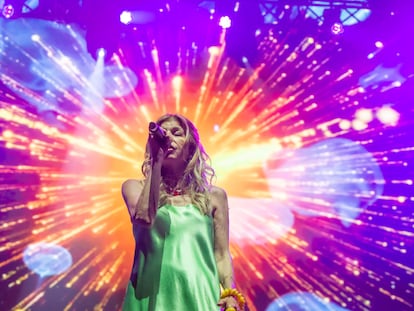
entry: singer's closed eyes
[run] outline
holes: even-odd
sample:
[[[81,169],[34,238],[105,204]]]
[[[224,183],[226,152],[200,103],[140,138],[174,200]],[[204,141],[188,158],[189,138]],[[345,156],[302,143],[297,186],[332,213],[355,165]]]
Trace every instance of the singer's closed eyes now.
[[[232,263],[229,251],[229,227],[227,195],[223,189],[212,185],[212,180],[215,175],[213,168],[209,164],[209,158],[201,143],[197,129],[189,120],[178,114],[168,114],[149,124],[149,134],[144,162],[142,166],[143,179],[129,179],[122,184],[122,194],[130,215],[135,241],[135,257],[122,310],[149,311],[167,311],[174,310],[187,311],[237,310],[243,310],[245,302],[243,297],[234,287]],[[220,294],[220,285],[225,289]]]

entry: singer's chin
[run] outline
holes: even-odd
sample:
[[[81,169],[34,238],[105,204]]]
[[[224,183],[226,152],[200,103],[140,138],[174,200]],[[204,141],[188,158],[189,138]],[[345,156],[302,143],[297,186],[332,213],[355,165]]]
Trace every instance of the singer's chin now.
[[[168,151],[164,158],[164,162],[173,163],[177,162],[178,160],[178,158],[175,152],[173,151],[169,152]]]
[[[165,159],[175,159],[176,157],[174,154],[174,152],[167,152],[166,156],[165,154]]]

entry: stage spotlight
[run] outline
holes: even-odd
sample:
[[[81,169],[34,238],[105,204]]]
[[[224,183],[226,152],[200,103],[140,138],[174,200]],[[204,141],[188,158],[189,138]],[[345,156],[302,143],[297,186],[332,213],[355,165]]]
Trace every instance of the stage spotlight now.
[[[231,20],[228,16],[224,16],[220,18],[219,24],[222,28],[226,29],[231,27]]]
[[[100,62],[105,65],[112,64],[113,60],[113,57],[116,52],[116,50],[114,46],[106,45],[107,46],[102,45],[101,46],[97,46],[93,47],[89,50],[89,52],[97,62]]]
[[[97,58],[99,58],[104,59],[107,53],[106,49],[104,48],[99,48],[97,51]]]
[[[31,37],[32,41],[37,42],[41,41],[40,40],[40,36],[37,34],[33,34]]]
[[[342,34],[344,32],[344,28],[342,24],[338,22],[334,23],[331,27],[331,32],[336,35]]]
[[[5,5],[2,10],[2,13],[5,18],[10,18],[14,15],[15,11],[14,7],[12,6],[14,5],[9,4],[7,5]]]
[[[400,115],[397,111],[392,108],[388,106],[384,106],[378,110],[376,115],[379,121],[385,125],[394,125],[394,126],[398,123],[400,116]]]
[[[132,13],[129,11],[123,11],[120,16],[120,20],[123,24],[127,24],[131,23],[132,19]]]

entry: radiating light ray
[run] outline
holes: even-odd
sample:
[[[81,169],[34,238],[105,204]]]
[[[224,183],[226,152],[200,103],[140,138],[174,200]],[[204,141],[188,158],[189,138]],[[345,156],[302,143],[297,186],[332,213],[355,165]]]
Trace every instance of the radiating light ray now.
[[[209,98],[215,95],[210,93],[215,83],[219,83],[221,79],[219,77],[216,81],[215,77],[217,77],[217,72],[219,69],[220,62],[222,59],[224,50],[224,46],[221,46],[221,48],[215,47],[209,47],[209,57],[206,71],[205,71],[202,83],[200,87],[199,97],[197,101],[195,114],[194,118],[194,122],[199,122],[200,115],[203,108],[209,107],[203,117],[203,122],[212,113],[214,106],[214,101],[209,103]],[[225,72],[224,70],[225,66],[223,66],[223,73]]]

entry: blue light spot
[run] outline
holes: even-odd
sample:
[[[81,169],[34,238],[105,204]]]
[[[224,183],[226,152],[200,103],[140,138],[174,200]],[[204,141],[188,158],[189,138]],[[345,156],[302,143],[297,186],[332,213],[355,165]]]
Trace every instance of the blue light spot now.
[[[284,295],[277,299],[272,302],[266,309],[266,311],[316,311],[346,311],[349,309],[345,309],[332,302],[325,301],[316,295],[312,293],[302,292],[293,292]]]
[[[31,270],[37,274],[42,278],[48,276],[57,275],[62,273],[66,271],[72,264],[72,257],[70,253],[64,248],[60,246],[53,244],[49,243],[39,242],[39,243],[30,244],[23,252],[23,260],[27,267]]]

